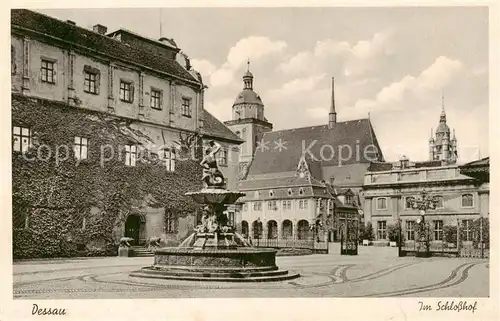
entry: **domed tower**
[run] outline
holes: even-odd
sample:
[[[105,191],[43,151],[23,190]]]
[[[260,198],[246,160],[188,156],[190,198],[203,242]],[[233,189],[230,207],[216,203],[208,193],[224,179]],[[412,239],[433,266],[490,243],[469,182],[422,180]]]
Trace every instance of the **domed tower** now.
[[[247,63],[247,70],[242,77],[243,81],[243,89],[237,96],[232,107],[232,120],[225,122],[225,125],[238,135],[244,142],[240,147],[240,168],[244,171],[252,160],[257,147],[257,143],[261,138],[263,133],[272,130],[272,124],[268,122],[264,115],[264,105],[261,98],[253,89],[253,83],[254,77],[249,68],[249,60]]]
[[[452,140],[450,136],[450,129],[446,122],[446,113],[444,107],[444,97],[442,97],[442,108],[439,122],[438,126],[436,130],[436,137],[432,139],[432,132],[431,135],[431,139],[429,140],[429,144],[430,160],[440,160],[446,164],[452,164],[456,163],[457,157],[457,143],[455,135]]]

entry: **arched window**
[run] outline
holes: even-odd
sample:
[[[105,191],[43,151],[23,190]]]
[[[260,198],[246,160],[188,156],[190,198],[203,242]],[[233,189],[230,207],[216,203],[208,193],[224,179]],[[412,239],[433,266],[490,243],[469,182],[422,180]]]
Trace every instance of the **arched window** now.
[[[411,209],[413,208],[413,204],[415,200],[415,198],[411,196],[410,197],[406,197],[405,200],[405,209]]]
[[[272,190],[269,191],[269,196],[272,197],[274,197],[274,191]]]
[[[293,192],[292,189],[289,188],[288,191],[288,196],[292,196]]]
[[[309,224],[307,220],[301,220],[298,222],[297,229],[298,234],[297,238],[300,240],[303,240],[308,238],[309,234]]]
[[[263,230],[263,225],[261,221],[259,220],[257,220],[252,223],[253,237],[254,239],[258,239],[262,238]]]
[[[292,236],[293,230],[293,223],[289,220],[284,220],[282,223],[282,235],[283,239],[291,238],[293,235]]]
[[[474,199],[472,194],[465,194],[463,195],[462,196],[462,207],[473,207],[474,205]]]
[[[274,220],[269,220],[267,224],[268,233],[267,238],[270,239],[274,239],[278,237],[278,229],[277,222]]]
[[[250,237],[249,236],[249,226],[247,221],[243,220],[242,223],[242,235],[246,238]]]

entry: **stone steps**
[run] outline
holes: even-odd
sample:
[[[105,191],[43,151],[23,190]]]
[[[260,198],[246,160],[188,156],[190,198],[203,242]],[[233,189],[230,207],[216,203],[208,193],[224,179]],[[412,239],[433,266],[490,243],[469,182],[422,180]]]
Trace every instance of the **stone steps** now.
[[[131,248],[134,252],[134,257],[152,257],[154,256],[154,252],[145,247],[132,246]]]
[[[181,272],[169,270],[169,271],[154,270],[152,269],[144,268],[141,270],[132,272],[129,276],[136,277],[159,279],[181,280],[190,281],[207,281],[230,282],[259,282],[280,281],[293,279],[301,276],[297,273],[290,273],[286,270],[277,270],[258,272],[191,272],[189,271]]]

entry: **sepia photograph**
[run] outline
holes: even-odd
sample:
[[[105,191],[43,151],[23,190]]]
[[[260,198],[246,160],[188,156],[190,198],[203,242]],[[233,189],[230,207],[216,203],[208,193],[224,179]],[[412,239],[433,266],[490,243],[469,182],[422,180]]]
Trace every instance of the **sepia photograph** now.
[[[498,221],[490,204],[490,124],[491,116],[490,83],[490,7],[479,6],[326,7],[208,7],[10,8],[10,137],[9,146],[11,219],[11,244],[5,249],[12,254],[12,301],[26,305],[25,316],[68,315],[68,311],[57,300],[141,299],[364,298],[413,298],[413,312],[440,311],[448,318],[458,315],[472,319],[493,295],[490,253],[498,244],[489,243]]]

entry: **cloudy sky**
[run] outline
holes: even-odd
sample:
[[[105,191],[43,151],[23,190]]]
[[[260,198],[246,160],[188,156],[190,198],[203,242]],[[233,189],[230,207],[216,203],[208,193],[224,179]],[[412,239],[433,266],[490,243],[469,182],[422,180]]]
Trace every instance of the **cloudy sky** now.
[[[230,120],[232,103],[243,86],[241,77],[246,68],[247,59],[251,60],[250,68],[255,77],[254,86],[265,104],[265,115],[277,130],[327,123],[331,91],[331,77],[335,77],[336,88],[335,92],[338,121],[370,117],[386,159],[392,161],[404,154],[414,160],[426,160],[428,156],[428,141],[432,127],[437,127],[443,95],[449,128],[455,128],[460,150],[461,163],[488,155],[488,8],[435,8],[429,8],[196,8],[77,10],[38,10],[54,17],[73,20],[82,27],[90,27],[97,23],[105,24],[110,32],[121,27],[157,39],[160,35],[175,39],[178,45],[190,58],[195,68],[201,72],[209,88],[206,95],[206,108],[221,120]]]

